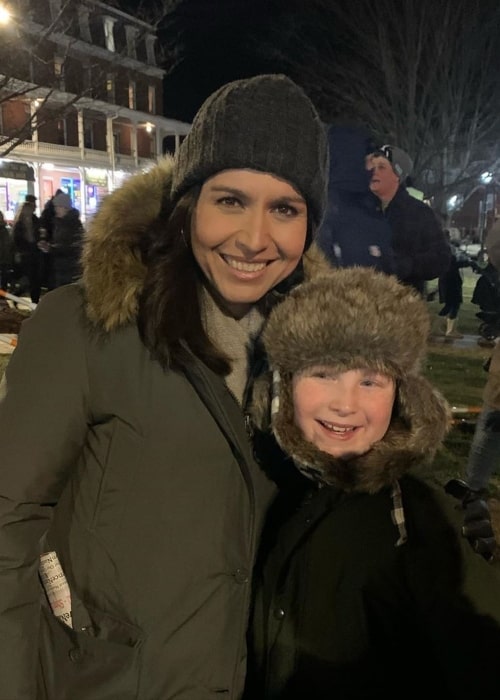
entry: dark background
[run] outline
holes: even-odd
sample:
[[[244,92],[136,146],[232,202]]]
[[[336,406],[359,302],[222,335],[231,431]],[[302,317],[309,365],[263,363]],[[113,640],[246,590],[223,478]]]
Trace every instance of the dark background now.
[[[107,0],[128,12],[157,26],[162,67],[167,71],[164,83],[164,115],[190,123],[205,98],[221,85],[231,80],[267,72],[283,72],[298,83],[310,97],[325,123],[363,126],[370,131],[376,143],[397,144],[412,157],[414,164],[412,176],[415,186],[423,190],[436,209],[447,215],[448,198],[455,195],[465,201],[477,188],[481,172],[495,173],[500,188],[500,47],[500,0]]]
[[[165,116],[190,122],[204,99],[219,86],[231,80],[267,72],[279,72],[284,70],[284,63],[276,55],[270,56],[263,47],[272,31],[272,45],[280,44],[280,25],[285,26],[290,19],[309,26],[314,23],[314,15],[308,7],[309,3],[304,0],[173,0],[167,3],[167,11],[159,24],[159,46],[164,55],[164,67],[167,73],[164,83]],[[153,11],[153,1],[146,0],[140,7],[137,2],[122,0],[117,3],[125,11],[136,16],[141,12]],[[283,44],[286,37],[283,32]]]

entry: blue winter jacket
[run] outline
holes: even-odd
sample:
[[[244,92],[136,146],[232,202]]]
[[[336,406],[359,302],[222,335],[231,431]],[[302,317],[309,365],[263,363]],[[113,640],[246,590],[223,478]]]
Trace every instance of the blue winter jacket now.
[[[327,210],[316,239],[319,247],[333,265],[343,267],[356,265],[373,267],[388,272],[392,272],[391,237],[390,225],[378,208],[378,200],[369,190],[370,173],[365,166],[366,155],[375,149],[371,136],[365,129],[331,125],[328,130],[330,161]]]

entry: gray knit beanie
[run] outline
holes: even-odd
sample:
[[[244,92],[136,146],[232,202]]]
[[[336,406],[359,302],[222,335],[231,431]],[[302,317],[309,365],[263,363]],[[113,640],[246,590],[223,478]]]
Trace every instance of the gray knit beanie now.
[[[398,177],[401,183],[404,183],[407,177],[411,175],[413,168],[413,161],[407,153],[397,146],[387,144],[381,147],[380,151],[390,162],[393,170]]]
[[[246,168],[271,173],[289,182],[300,192],[307,202],[315,226],[320,223],[325,205],[328,155],[325,129],[313,105],[302,89],[284,75],[270,74],[234,81],[223,86],[206,99],[195,117],[190,131],[177,153],[172,181],[172,196],[175,201],[191,187],[224,170]]]

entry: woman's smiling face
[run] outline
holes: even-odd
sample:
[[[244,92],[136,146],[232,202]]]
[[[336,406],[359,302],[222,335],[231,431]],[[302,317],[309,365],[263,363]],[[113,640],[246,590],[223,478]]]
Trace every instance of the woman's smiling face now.
[[[202,186],[191,226],[191,244],[193,253],[206,278],[226,307],[236,317],[242,316],[271,289],[292,273],[301,258],[306,240],[308,219],[306,202],[292,185],[270,174],[246,169],[222,171],[206,181]]]

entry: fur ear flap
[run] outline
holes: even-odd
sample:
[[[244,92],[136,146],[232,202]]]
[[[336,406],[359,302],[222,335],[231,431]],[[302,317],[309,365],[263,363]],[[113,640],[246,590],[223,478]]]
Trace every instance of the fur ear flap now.
[[[256,427],[263,432],[267,432],[271,425],[272,380],[272,372],[268,371],[256,379],[253,388],[252,395],[252,399],[250,407],[250,414],[253,422]]]
[[[421,376],[410,376],[402,380],[398,388],[398,405],[399,417],[408,425],[410,430],[406,447],[412,452],[419,453],[428,458],[432,458],[452,425],[452,416],[450,406],[440,392],[436,390],[426,378]]]
[[[314,240],[308,250],[304,253],[303,258],[304,278],[306,281],[326,275],[331,275],[335,270],[324,254],[317,245]]]

